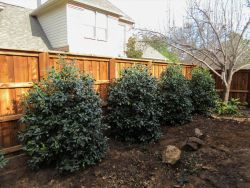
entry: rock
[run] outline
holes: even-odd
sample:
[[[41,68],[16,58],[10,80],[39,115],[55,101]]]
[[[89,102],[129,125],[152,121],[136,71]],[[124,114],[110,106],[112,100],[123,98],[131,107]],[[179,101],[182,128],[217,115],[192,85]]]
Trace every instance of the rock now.
[[[194,137],[189,137],[188,140],[189,143],[197,143],[199,145],[204,145],[204,141],[201,140],[201,139]]]
[[[174,164],[178,161],[179,161],[179,160],[181,156],[181,150],[178,148],[172,145],[168,145],[166,149],[163,150],[162,155],[162,159],[163,163]]]
[[[199,149],[201,145],[204,145],[204,143],[201,139],[194,137],[188,137],[190,138],[186,139],[187,140],[183,143],[181,148],[184,150],[188,150],[187,151],[191,150],[195,151]]]
[[[185,148],[184,146],[184,150],[191,150],[195,151],[199,149],[199,147],[197,143],[186,143]]]
[[[195,136],[198,138],[204,138],[204,135],[200,129],[196,128],[195,129]]]

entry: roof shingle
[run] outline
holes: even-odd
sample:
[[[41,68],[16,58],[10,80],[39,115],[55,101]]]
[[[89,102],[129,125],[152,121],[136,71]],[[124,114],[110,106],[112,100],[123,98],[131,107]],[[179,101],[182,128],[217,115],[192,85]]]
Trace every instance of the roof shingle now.
[[[37,18],[30,16],[30,14],[33,11],[30,9],[2,3],[2,5],[4,8],[0,13],[0,48],[18,49],[31,50],[39,50],[44,51],[52,49],[52,48],[48,40],[37,19]]]

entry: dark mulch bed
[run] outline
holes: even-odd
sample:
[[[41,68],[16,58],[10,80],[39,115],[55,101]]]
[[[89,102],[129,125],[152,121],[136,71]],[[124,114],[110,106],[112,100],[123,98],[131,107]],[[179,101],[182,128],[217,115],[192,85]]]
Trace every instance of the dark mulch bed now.
[[[110,148],[104,160],[97,165],[76,173],[62,176],[58,174],[55,170],[47,168],[36,172],[31,171],[24,165],[25,157],[22,155],[11,159],[9,164],[5,169],[0,171],[0,187],[83,187],[166,187],[218,187],[225,188],[229,187],[250,188],[250,122],[240,122],[229,120],[216,120],[211,118],[195,117],[192,123],[177,127],[164,127],[163,130],[164,135],[159,142],[148,145],[129,145],[112,140],[110,140]],[[188,137],[194,135],[194,128],[199,128],[206,136],[204,140],[206,144],[197,151],[191,152],[183,152],[181,159],[178,163],[172,166],[161,163],[161,152],[163,148],[170,144],[180,147],[184,140]]]

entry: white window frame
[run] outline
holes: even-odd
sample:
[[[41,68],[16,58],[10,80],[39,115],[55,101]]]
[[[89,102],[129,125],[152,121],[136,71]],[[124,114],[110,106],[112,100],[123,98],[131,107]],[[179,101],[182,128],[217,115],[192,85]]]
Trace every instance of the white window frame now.
[[[84,38],[89,39],[101,41],[107,42],[108,40],[108,15],[95,11],[91,10],[89,10],[94,12],[95,19],[95,23],[94,26],[86,24],[84,24],[84,26],[91,27],[93,27],[93,32],[94,30],[93,37],[88,37],[84,36]],[[105,15],[106,19],[106,28],[101,27],[97,27],[97,13]],[[105,32],[105,39],[99,39],[97,35],[97,29],[103,29]]]

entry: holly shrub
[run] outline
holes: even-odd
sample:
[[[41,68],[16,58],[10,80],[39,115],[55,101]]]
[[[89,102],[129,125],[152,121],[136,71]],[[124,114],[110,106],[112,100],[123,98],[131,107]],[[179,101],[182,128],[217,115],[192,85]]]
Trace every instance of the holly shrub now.
[[[218,98],[215,87],[215,82],[210,73],[207,69],[201,68],[199,67],[192,70],[192,78],[190,82],[190,88],[192,91],[192,96],[191,94],[192,101],[194,108],[194,112],[199,114],[208,115],[211,113],[216,106],[216,101]]]
[[[48,77],[35,86],[30,90],[24,102],[25,108],[25,113],[21,121],[26,125],[26,129],[20,133],[19,137],[23,144],[26,152],[30,157],[29,164],[32,169],[37,169],[44,165],[54,165],[60,172],[67,171],[72,172],[97,163],[104,155],[107,148],[107,140],[103,133],[105,126],[101,122],[101,102],[100,98],[93,89],[93,79],[88,75],[84,73],[80,73],[73,63],[65,63],[63,59],[60,64],[61,70],[57,72],[54,68],[49,72]]]
[[[142,65],[136,65],[132,67],[125,69],[121,72],[121,77],[115,81],[109,88],[108,107],[108,112],[107,119],[112,129],[112,131],[116,138],[118,138],[124,141],[133,142],[148,142],[158,140],[161,134],[160,130],[159,117],[160,114],[157,106],[158,102],[157,83],[155,78],[151,76],[149,71],[146,66]]]
[[[188,80],[183,76],[182,71],[182,67],[178,65],[169,65],[167,69],[166,70],[162,72],[159,83],[159,91],[161,95],[161,98],[160,105],[162,108],[162,114],[161,116],[163,125],[164,124],[168,124],[172,125],[179,124],[183,124],[190,121],[192,117],[192,113],[193,109],[192,102],[190,97],[191,95],[191,91],[189,88]]]
[[[7,163],[7,160],[5,159],[3,154],[1,152],[0,154],[0,169],[4,167]]]

